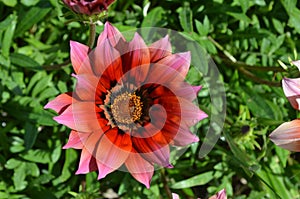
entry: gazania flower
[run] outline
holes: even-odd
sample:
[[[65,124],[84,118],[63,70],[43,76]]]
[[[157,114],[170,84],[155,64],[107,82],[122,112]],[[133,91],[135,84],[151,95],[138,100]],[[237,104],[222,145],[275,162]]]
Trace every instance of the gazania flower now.
[[[292,121],[283,123],[270,134],[270,139],[277,145],[288,150],[293,151],[300,151],[300,119],[297,119]],[[292,79],[288,78],[284,78],[282,81],[283,90],[286,96],[291,104],[295,109],[300,110],[300,105],[299,107],[300,99],[300,78]],[[299,70],[300,68],[300,60],[296,61],[292,63],[297,66]]]
[[[72,11],[78,14],[82,14],[89,15],[98,14],[108,9],[108,6],[116,0],[63,0],[63,3],[69,7]]]
[[[127,42],[121,33],[114,27],[106,22],[103,33],[99,36],[96,49],[92,50],[87,46],[73,41],[71,43],[71,60],[75,72],[74,76],[78,81],[74,92],[60,95],[46,105],[45,108],[51,108],[60,115],[54,118],[57,122],[65,125],[72,129],[68,142],[63,148],[73,148],[82,150],[79,166],[76,174],[82,174],[98,170],[98,179],[104,178],[108,174],[121,167],[126,167],[135,179],[149,187],[154,170],[154,164],[165,167],[172,167],[169,161],[170,151],[169,145],[184,146],[198,141],[198,137],[191,133],[189,127],[208,116],[192,103],[201,87],[188,85],[184,80],[190,65],[190,52],[171,54],[171,45],[167,36],[147,46],[137,32],[131,42]]]

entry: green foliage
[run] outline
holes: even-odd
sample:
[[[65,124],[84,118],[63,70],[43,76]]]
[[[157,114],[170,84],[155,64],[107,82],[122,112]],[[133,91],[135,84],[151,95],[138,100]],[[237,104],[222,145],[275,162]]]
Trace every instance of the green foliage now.
[[[43,108],[47,102],[61,93],[73,90],[74,81],[71,77],[72,70],[69,60],[69,40],[87,43],[88,37],[88,26],[80,22],[70,22],[71,16],[67,15],[66,8],[57,0],[0,0],[0,126],[0,198],[52,198],[101,198],[115,195],[125,198],[167,198],[166,187],[177,193],[183,198],[205,198],[226,187],[228,197],[240,199],[247,198],[299,198],[300,178],[299,154],[286,151],[273,145],[268,138],[269,133],[282,122],[297,118],[297,112],[291,108],[283,93],[279,83],[283,77],[296,77],[300,75],[294,66],[285,70],[279,65],[278,60],[289,66],[289,60],[299,58],[298,51],[300,44],[297,39],[300,33],[300,17],[299,2],[295,0],[272,1],[268,0],[223,0],[203,1],[189,0],[147,1],[118,1],[112,5],[107,18],[122,30],[153,26],[172,29],[180,32],[184,37],[197,42],[203,49],[193,61],[207,66],[201,75],[192,66],[187,79],[191,83],[204,85],[198,99],[203,110],[210,113],[210,94],[214,92],[209,90],[202,79],[203,74],[209,73],[209,65],[203,59],[205,52],[209,53],[218,67],[226,89],[226,119],[221,138],[210,153],[201,159],[197,156],[209,126],[208,121],[203,121],[197,131],[201,141],[190,148],[178,159],[174,160],[175,168],[156,172],[151,183],[151,188],[147,189],[133,179],[130,174],[117,171],[98,181],[95,172],[84,175],[75,175],[79,159],[79,152],[72,149],[62,150],[62,146],[67,142],[69,130],[53,121],[54,113]],[[153,32],[141,32],[147,39]],[[219,105],[215,109],[222,109],[222,101],[216,101]],[[190,45],[188,49],[195,50],[195,46]],[[103,27],[97,27],[98,34]],[[208,82],[216,81],[211,79],[204,79]]]

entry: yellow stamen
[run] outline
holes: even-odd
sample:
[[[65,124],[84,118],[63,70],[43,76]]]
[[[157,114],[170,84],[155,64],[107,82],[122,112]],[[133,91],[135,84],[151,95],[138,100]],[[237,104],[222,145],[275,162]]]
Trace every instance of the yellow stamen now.
[[[114,120],[118,123],[128,124],[132,124],[133,123],[141,118],[143,112],[142,111],[143,103],[141,102],[141,98],[134,93],[133,94],[126,92],[125,93],[118,95],[114,100],[111,106],[111,110]]]

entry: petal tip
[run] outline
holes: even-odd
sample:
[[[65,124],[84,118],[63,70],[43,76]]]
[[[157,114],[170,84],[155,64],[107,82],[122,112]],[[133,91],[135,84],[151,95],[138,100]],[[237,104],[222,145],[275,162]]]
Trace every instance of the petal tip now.
[[[169,163],[166,167],[166,168],[170,168],[171,169],[175,167],[173,165]]]
[[[200,141],[200,140],[196,135],[193,140],[193,143],[196,143]]]

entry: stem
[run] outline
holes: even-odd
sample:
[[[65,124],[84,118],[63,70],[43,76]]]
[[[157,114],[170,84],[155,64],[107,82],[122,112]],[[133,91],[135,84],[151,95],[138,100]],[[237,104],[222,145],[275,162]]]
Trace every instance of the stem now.
[[[216,41],[212,38],[213,37],[208,36],[208,39],[215,44],[215,46],[227,57],[225,58],[221,58],[224,63],[230,66],[232,66],[249,78],[253,80],[254,82],[264,84],[271,86],[280,87],[282,83],[278,82],[274,82],[262,79],[256,76],[256,75],[249,71],[249,70],[262,71],[284,72],[285,71],[283,68],[277,67],[272,67],[274,66],[269,67],[251,66],[250,66],[245,63],[237,61],[236,58],[227,51]]]
[[[261,66],[249,65],[243,62],[238,61],[234,62],[233,62],[230,60],[225,58],[221,58],[224,63],[229,64],[237,68],[242,67],[248,70],[260,71],[264,71],[268,72],[267,71],[280,72],[284,72],[287,71],[283,68],[274,66],[269,66],[265,67]]]
[[[69,60],[66,61],[60,64],[48,65],[43,66],[41,67],[45,70],[54,70],[59,69],[65,66],[66,66],[72,62]]]
[[[249,78],[253,80],[255,82],[271,86],[277,87],[281,87],[281,83],[279,82],[274,82],[265,80],[258,77],[254,75],[254,74],[242,67],[238,68],[238,70],[239,71]]]
[[[167,180],[165,173],[165,169],[163,167],[160,171],[161,177],[162,183],[163,181],[163,186],[167,194],[168,199],[172,199],[172,193],[168,185]]]
[[[89,27],[90,32],[89,30],[89,35],[88,46],[92,49],[94,45],[96,34],[96,26],[93,22],[91,18],[90,20]]]
[[[208,38],[219,50],[221,50],[228,59],[222,59],[225,63],[229,63],[232,65],[233,65],[238,68],[239,67],[244,67],[245,69],[259,71],[267,71],[279,72],[283,72],[287,71],[283,68],[275,66],[264,67],[262,66],[257,66],[249,65],[243,62],[238,61],[227,51],[216,41],[211,37],[209,35]]]
[[[81,180],[82,192],[86,192],[86,177],[85,177]]]

